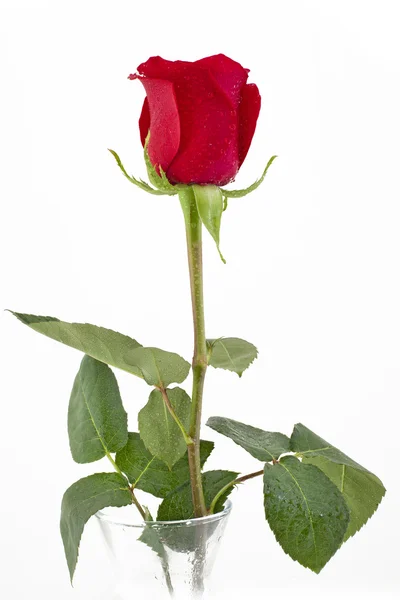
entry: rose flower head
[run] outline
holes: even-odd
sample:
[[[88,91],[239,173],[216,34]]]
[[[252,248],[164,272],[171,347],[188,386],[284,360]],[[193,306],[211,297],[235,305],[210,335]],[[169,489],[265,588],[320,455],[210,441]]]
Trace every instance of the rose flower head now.
[[[249,70],[221,53],[194,62],[166,60],[160,57],[152,57],[138,67],[137,74],[130,75],[129,79],[139,79],[145,88],[146,96],[139,121],[141,141],[144,147],[149,131],[150,135],[147,149],[150,160],[154,167],[161,167],[171,183],[225,185],[234,179],[248,152],[254,133],[262,99],[256,85],[247,83]]]

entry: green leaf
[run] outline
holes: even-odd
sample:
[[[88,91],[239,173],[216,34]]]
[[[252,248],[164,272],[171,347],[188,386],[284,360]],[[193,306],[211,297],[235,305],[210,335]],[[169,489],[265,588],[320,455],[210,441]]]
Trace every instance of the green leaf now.
[[[163,500],[158,509],[157,520],[166,521],[170,521],[190,519],[194,517],[194,510],[192,500],[192,495],[190,483],[184,484],[172,492]],[[202,478],[205,501],[207,508],[210,506],[213,499],[222,488],[236,479],[238,474],[235,472],[223,470],[209,471],[202,474]],[[215,509],[215,513],[219,512],[223,509],[226,499],[233,489],[233,486],[222,495],[217,504]]]
[[[269,160],[263,173],[262,176],[246,189],[236,190],[230,190],[222,189],[223,195],[227,198],[232,197],[230,198],[235,198],[242,197],[250,193],[258,188],[264,180],[268,170],[272,163],[277,157],[277,155],[273,155]]]
[[[132,498],[127,481],[117,473],[98,473],[75,482],[65,493],[62,502],[60,528],[66,557],[72,581],[78,559],[79,547],[81,538],[85,524],[97,511],[109,506],[121,507],[131,504]]]
[[[237,444],[245,449],[254,457],[261,461],[266,462],[278,459],[280,455],[290,451],[289,445],[290,441],[288,437],[283,434],[276,432],[267,432],[261,429],[250,426],[234,420],[222,417],[212,417],[207,421],[206,425],[223,435],[230,438]]]
[[[184,456],[177,461],[171,469],[162,461],[152,455],[145,446],[138,433],[129,433],[128,442],[124,448],[117,452],[115,460],[118,466],[126,475],[131,483],[135,487],[151,494],[157,497],[163,498],[176,488],[186,482],[190,479],[187,451],[185,452]],[[211,453],[214,447],[214,442],[200,440],[200,458],[202,467]]]
[[[221,189],[214,185],[200,185],[194,184],[192,187],[194,192],[197,208],[202,222],[211,235],[215,242],[222,261],[226,264],[226,262],[220,251],[220,231],[221,219],[224,206],[224,203]]]
[[[129,176],[123,165],[121,160],[117,153],[114,150],[108,149],[109,151],[114,157],[119,167],[126,178],[132,183],[144,191],[154,195],[165,195],[165,192],[152,188],[149,184],[142,180],[139,180],[132,176]]]
[[[94,358],[102,362],[121,369],[140,377],[142,377],[140,370],[126,363],[123,357],[130,350],[142,346],[135,340],[117,332],[90,324],[72,323],[63,322],[56,318],[47,316],[38,316],[12,312],[20,321],[34,330],[46,336],[73,348],[77,349]]]
[[[187,445],[180,429],[167,408],[161,393],[159,390],[154,390],[150,395],[148,402],[140,411],[138,417],[140,436],[146,447],[152,455],[166,463],[170,469],[184,455],[187,450]],[[167,395],[174,411],[187,431],[189,427],[191,399],[183,389],[177,387],[172,389],[167,389]]]
[[[68,414],[68,429],[71,452],[74,460],[79,463],[89,463],[100,459],[108,453],[116,452],[125,446],[128,440],[127,415],[123,407],[117,381],[111,369],[105,364],[85,354],[75,380],[70,399]]]
[[[375,512],[385,494],[385,489],[380,479],[371,473],[353,468],[344,464],[342,465],[332,462],[328,459],[321,457],[305,458],[302,461],[307,464],[313,464],[322,470],[337,487],[342,494],[350,511],[350,521],[344,539],[346,541],[361,529]]]
[[[349,510],[339,490],[325,474],[315,466],[303,463],[293,456],[286,456],[274,465],[266,464],[264,472],[264,494],[266,518],[277,540],[287,554],[304,566],[318,573],[336,552],[342,543],[349,521]]]
[[[125,354],[124,358],[128,364],[139,371],[146,382],[150,385],[162,387],[166,387],[172,383],[181,383],[187,378],[190,368],[190,364],[177,354],[150,347],[138,347]]]
[[[350,522],[345,537],[345,541],[361,529],[376,510],[386,491],[379,478],[332,445],[318,436],[302,424],[296,424],[291,439],[291,449],[302,457],[304,462],[316,465],[333,481],[343,495],[350,510]]]
[[[202,477],[206,507],[210,508],[212,502],[217,494],[226,486],[234,481],[238,477],[239,473],[226,470],[215,470],[203,473]],[[225,503],[228,497],[234,489],[233,485],[225,491],[221,496],[215,506],[214,513],[221,512],[224,508]]]
[[[252,344],[239,338],[221,338],[217,339],[211,339],[207,340],[208,356],[208,364],[214,367],[232,371],[237,373],[241,377],[243,373],[253,362],[257,358],[258,352],[256,347]]]
[[[298,423],[294,427],[290,442],[290,450],[297,453],[304,457],[315,457],[321,456],[326,458],[335,463],[342,464],[368,472],[366,469],[354,461],[349,457],[313,432],[302,424]]]

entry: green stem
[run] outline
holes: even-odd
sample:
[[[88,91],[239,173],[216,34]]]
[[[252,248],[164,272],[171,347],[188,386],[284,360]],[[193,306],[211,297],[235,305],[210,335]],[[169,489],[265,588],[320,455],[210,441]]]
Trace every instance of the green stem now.
[[[146,521],[147,520],[145,511],[137,499],[133,489],[134,488],[130,487],[130,491],[132,498],[132,500],[139,512],[143,519],[144,520]]]
[[[179,191],[179,196],[185,219],[191,293],[193,316],[194,338],[194,352],[192,365],[193,375],[193,384],[189,434],[194,443],[188,446],[188,455],[194,511],[196,517],[201,517],[207,514],[202,484],[200,456],[200,433],[203,391],[207,364],[207,349],[206,345],[204,311],[203,287],[202,252],[202,224],[197,208],[193,190],[188,187]]]
[[[134,492],[133,486],[129,486],[129,481],[127,481],[132,498],[132,501],[135,505],[144,520],[146,520],[146,515],[145,511],[137,499]],[[125,479],[126,479],[126,477],[120,469],[112,457],[110,453],[106,449],[106,455],[108,459],[118,474]]]

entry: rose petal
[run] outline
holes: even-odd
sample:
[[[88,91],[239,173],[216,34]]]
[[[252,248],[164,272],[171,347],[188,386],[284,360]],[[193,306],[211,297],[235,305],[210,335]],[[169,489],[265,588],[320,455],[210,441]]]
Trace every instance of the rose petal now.
[[[147,96],[144,101],[141,114],[139,120],[139,126],[141,142],[144,148],[145,143],[150,127],[150,115],[149,104]]]
[[[160,79],[140,78],[147,95],[150,118],[150,139],[148,149],[149,157],[153,165],[157,166],[160,165],[165,172],[168,169],[178,151],[180,143],[180,122],[177,104],[173,85],[171,82]],[[146,114],[142,114],[146,109],[143,107],[141,120],[143,116],[143,122],[140,127],[146,124]]]
[[[167,173],[168,178],[174,182],[191,183],[200,183],[222,185],[228,182],[236,175],[238,168],[238,120],[237,111],[233,110],[230,100],[213,78],[209,71],[193,66],[190,72],[174,84],[175,88],[181,124],[181,141],[178,154],[172,163]]]
[[[184,76],[186,70],[191,70],[193,67],[193,63],[185,61],[171,61],[163,59],[159,56],[151,57],[145,62],[140,65],[137,70],[143,76],[147,78],[151,78],[164,79],[169,81],[173,81],[180,77]]]
[[[247,155],[255,131],[256,125],[260,110],[261,104],[261,97],[258,89],[255,84],[246,84],[242,90],[241,101],[239,105],[239,146],[238,150],[239,156],[239,168]]]
[[[248,78],[248,69],[244,69],[239,63],[229,58],[222,54],[212,56],[196,61],[194,64],[210,70],[213,76],[224,92],[231,100],[236,109],[240,100],[241,90]]]

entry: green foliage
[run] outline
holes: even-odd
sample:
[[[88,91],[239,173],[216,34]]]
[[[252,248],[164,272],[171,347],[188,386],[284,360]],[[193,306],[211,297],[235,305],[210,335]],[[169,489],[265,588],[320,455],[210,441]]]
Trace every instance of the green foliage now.
[[[192,187],[194,192],[197,208],[199,214],[202,222],[214,240],[222,261],[226,264],[226,262],[220,251],[220,233],[221,219],[224,206],[223,198],[221,189],[214,185],[200,185],[194,184]]]
[[[251,185],[248,188],[239,190],[230,190],[222,189],[223,195],[227,198],[235,198],[242,197],[256,190],[261,184],[264,180],[268,170],[272,163],[278,156],[274,155],[269,160],[260,179],[257,180]]]
[[[194,510],[192,500],[192,494],[189,482],[184,484],[169,494],[161,503],[158,510],[157,519],[161,521],[169,521],[190,519],[194,517]],[[206,506],[209,507],[212,501],[219,491],[228,484],[237,478],[237,473],[231,471],[221,470],[216,471],[209,471],[202,474],[202,480]],[[217,504],[214,512],[219,512],[223,510],[224,504],[233,487],[232,486],[222,495]]]
[[[116,379],[111,369],[105,364],[85,354],[75,380],[70,399],[68,414],[68,429],[71,452],[74,460],[79,463],[89,463],[100,459],[108,453],[116,452],[125,446],[128,440],[127,415],[123,407]]]
[[[158,390],[154,390],[150,395],[148,402],[141,410],[138,417],[140,436],[150,453],[166,463],[170,469],[184,455],[187,450],[187,445],[180,429],[176,422],[171,415],[163,398],[162,393]],[[175,413],[187,431],[188,431],[190,415],[191,399],[183,389],[177,387],[166,391],[169,400]]]
[[[128,441],[125,447],[118,451],[115,459],[117,465],[126,475],[133,486],[157,497],[163,498],[179,486],[189,481],[190,475],[187,451],[185,452],[184,456],[177,461],[171,469],[162,461],[152,455],[147,449],[140,437],[139,433],[129,433]],[[202,467],[214,448],[214,443],[209,441],[200,441],[200,455],[201,465]]]
[[[208,358],[208,364],[214,367],[229,370],[235,372],[241,377],[243,373],[253,362],[257,358],[258,352],[256,347],[252,344],[240,338],[220,338],[216,339],[211,339],[207,340]]]
[[[190,368],[190,364],[177,354],[150,347],[137,347],[124,355],[125,361],[140,372],[145,381],[150,385],[162,387],[166,387],[172,383],[181,383],[187,378]]]
[[[152,188],[149,184],[144,181],[140,179],[139,180],[132,176],[129,176],[123,165],[121,160],[117,153],[113,150],[109,149],[109,151],[114,157],[120,169],[125,177],[132,183],[144,191],[154,195],[165,195],[165,192],[157,189]]]
[[[336,552],[342,543],[349,521],[349,510],[339,490],[325,474],[315,466],[303,463],[293,456],[285,456],[275,465],[266,464],[264,472],[264,493],[266,518],[277,540],[287,554],[304,566],[318,573]]]
[[[301,423],[295,425],[291,436],[290,445],[291,450],[303,456],[312,457],[317,456],[321,456],[326,458],[333,462],[340,464],[344,464],[348,466],[357,468],[360,470],[367,471],[367,470],[328,442],[317,435]]]
[[[125,353],[142,346],[135,340],[117,332],[90,324],[72,323],[65,322],[53,317],[31,315],[12,312],[20,321],[34,330],[46,336],[82,352],[102,362],[121,369],[142,378],[140,370],[124,361]]]
[[[279,458],[280,455],[289,451],[289,438],[283,434],[275,432],[268,432],[234,420],[221,417],[212,417],[207,421],[207,425],[219,433],[231,439],[237,444],[245,449],[254,457],[263,462],[268,462]]]
[[[85,524],[97,511],[109,506],[119,507],[131,504],[132,498],[127,481],[117,473],[98,473],[75,482],[65,493],[62,502],[60,528],[70,575],[72,581],[78,559],[79,547],[81,538]]]
[[[333,482],[341,492],[350,510],[350,521],[345,537],[345,541],[357,532],[375,512],[385,493],[385,489],[381,481],[373,474],[342,452],[301,424],[296,424],[291,439],[291,449],[302,457],[305,463],[313,464],[321,469]]]
[[[209,509],[216,495],[226,486],[234,481],[238,477],[238,473],[236,472],[225,470],[214,470],[203,473],[202,477],[206,507]],[[225,503],[228,497],[235,487],[233,485],[227,489],[220,497],[214,508],[214,513],[221,512],[224,508]]]
[[[377,509],[385,493],[385,489],[378,477],[371,473],[333,462],[323,457],[305,458],[302,461],[307,464],[313,464],[322,470],[337,487],[341,492],[350,511],[350,521],[343,541],[345,541],[362,528]]]

